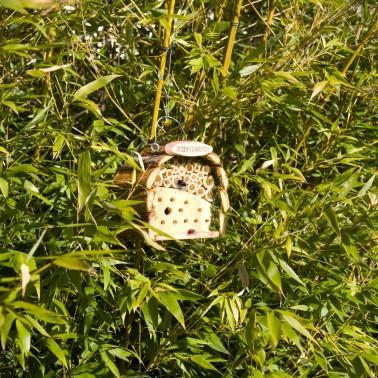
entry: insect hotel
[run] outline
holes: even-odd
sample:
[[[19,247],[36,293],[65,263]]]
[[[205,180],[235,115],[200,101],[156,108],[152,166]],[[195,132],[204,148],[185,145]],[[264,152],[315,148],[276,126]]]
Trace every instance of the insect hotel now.
[[[227,193],[228,181],[219,156],[212,151],[212,147],[203,143],[192,141],[183,141],[181,142],[172,142],[160,147],[157,151],[146,150],[142,151],[141,156],[145,170],[136,174],[132,166],[126,163],[121,168],[112,182],[127,191],[127,195],[131,199],[143,200],[143,208],[138,209],[142,220],[148,222],[151,226],[176,239],[217,238],[225,232],[225,214],[229,207],[229,201]],[[152,239],[158,241],[170,239],[166,235],[162,235],[149,228],[148,232]]]

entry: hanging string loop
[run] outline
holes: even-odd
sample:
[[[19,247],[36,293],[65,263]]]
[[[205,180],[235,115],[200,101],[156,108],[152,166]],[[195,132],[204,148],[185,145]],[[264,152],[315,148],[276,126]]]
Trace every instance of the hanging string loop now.
[[[167,0],[168,4],[168,10],[167,25],[162,46],[164,52],[161,57],[160,65],[159,70],[159,79],[157,85],[153,110],[151,122],[151,131],[150,138],[152,139],[155,137],[157,124],[158,116],[160,105],[161,95],[163,83],[163,79],[165,71],[166,60],[169,55],[169,51],[171,39],[171,32],[174,12],[175,0]]]
[[[180,121],[173,117],[169,115],[170,109],[170,90],[171,80],[172,58],[172,44],[169,38],[169,45],[164,48],[165,52],[164,54],[168,64],[167,71],[167,87],[165,99],[165,115],[157,119],[155,124],[153,125],[154,133],[154,141],[151,145],[151,150],[156,153],[160,147],[157,141],[158,129],[164,131],[164,124],[159,124],[160,121],[170,119],[174,121],[179,125],[184,136],[184,140],[187,140],[186,134],[182,125]]]
[[[165,131],[164,126],[164,124],[159,124],[161,120],[170,119],[178,124],[184,136],[184,139],[186,142],[187,138],[187,137],[184,129],[182,123],[172,116],[166,115],[161,117],[157,120],[156,126],[156,130],[155,134],[154,141],[151,145],[151,151],[156,152],[159,150],[160,146],[157,141],[157,140],[158,129],[162,129],[160,130]]]

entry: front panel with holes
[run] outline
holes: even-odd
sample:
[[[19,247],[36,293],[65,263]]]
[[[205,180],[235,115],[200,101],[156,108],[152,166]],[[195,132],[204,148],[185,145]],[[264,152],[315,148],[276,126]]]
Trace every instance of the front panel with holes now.
[[[219,156],[212,152],[202,156],[172,156],[157,152],[156,154],[149,154],[142,156],[144,171],[136,174],[134,169],[130,164],[126,163],[117,175],[113,182],[129,191],[131,199],[145,200],[145,205],[141,205],[140,210],[141,219],[148,222],[152,227],[147,231],[154,240],[169,240],[169,236],[161,235],[156,229],[176,239],[189,239],[212,238],[225,234],[225,215],[229,207],[227,191],[228,183],[227,175],[222,167]],[[177,147],[188,149],[192,152],[203,146],[192,143],[189,146],[181,142],[173,144]]]
[[[153,190],[151,198],[152,202],[149,222],[152,226],[178,239],[187,239],[213,237],[219,236],[219,231],[210,231],[211,217],[211,204],[197,195],[178,189],[166,188],[162,187],[158,187]],[[166,237],[150,232],[155,240],[166,240]]]

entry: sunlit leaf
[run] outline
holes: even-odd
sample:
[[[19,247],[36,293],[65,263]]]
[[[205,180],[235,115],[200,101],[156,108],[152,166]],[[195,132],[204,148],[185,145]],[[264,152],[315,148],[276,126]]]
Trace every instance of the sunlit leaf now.
[[[67,367],[67,363],[65,355],[63,351],[60,347],[56,341],[51,338],[48,338],[46,341],[46,345],[49,350],[57,357],[64,367]]]
[[[208,361],[202,356],[200,355],[194,355],[192,356],[191,357],[191,361],[203,368],[207,370],[215,371],[218,372],[218,370]]]
[[[31,278],[28,265],[22,264],[21,267],[21,272],[22,290],[22,294],[24,297],[26,290],[27,286],[29,283]]]
[[[27,71],[28,74],[34,77],[43,77],[52,72],[59,70],[64,69],[70,66],[70,64],[65,64],[67,65],[61,65],[51,66],[46,68],[42,68],[30,70]]]
[[[16,325],[18,336],[18,338],[20,345],[19,344],[22,354],[26,354],[30,351],[31,343],[31,334],[29,330],[28,330],[20,320],[16,319]]]
[[[62,267],[66,269],[75,270],[87,271],[91,269],[91,265],[88,263],[80,259],[70,256],[63,256],[59,258],[54,260],[53,259],[53,264]]]
[[[271,311],[267,313],[267,323],[270,335],[271,335],[273,342],[274,346],[277,346],[280,337],[281,327],[281,320],[279,314],[274,311]]]
[[[15,319],[16,319],[16,315],[14,313],[10,313],[6,315],[0,327],[1,344],[3,351],[5,350],[7,343],[8,335],[11,328]]]
[[[259,69],[261,65],[252,65],[245,67],[239,71],[240,76],[247,76],[251,74]]]
[[[185,322],[183,313],[179,304],[173,293],[165,292],[159,292],[158,295],[159,300],[160,300],[168,310],[179,322],[182,326],[184,329],[185,327]]]
[[[313,337],[308,331],[305,327],[298,319],[293,316],[292,316],[285,312],[286,313],[282,313],[282,316],[285,321],[294,329],[298,331],[300,333],[305,336],[312,341],[317,344],[316,340]]]
[[[1,192],[5,198],[8,197],[9,190],[9,186],[8,181],[4,178],[0,176],[0,190]]]
[[[326,86],[329,83],[328,80],[324,80],[326,81],[321,81],[315,84],[315,85],[312,92],[310,99],[311,100],[320,93],[322,92],[322,91]]]
[[[340,228],[337,217],[335,213],[329,205],[324,205],[323,210],[323,212],[324,216],[328,223],[335,232],[339,234],[340,232]]]
[[[122,75],[108,75],[95,80],[87,84],[78,90],[74,93],[73,98],[74,101],[83,98],[87,97],[90,93],[92,93],[105,86],[110,82],[116,78],[120,77]]]
[[[89,151],[85,151],[80,154],[78,164],[78,211],[81,211],[91,190],[91,156]]]

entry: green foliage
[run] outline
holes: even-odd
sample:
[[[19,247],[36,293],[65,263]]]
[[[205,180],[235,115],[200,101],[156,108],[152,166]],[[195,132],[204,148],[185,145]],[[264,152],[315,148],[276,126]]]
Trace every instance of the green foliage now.
[[[378,319],[378,239],[376,43],[377,6],[368,1],[244,1],[227,79],[222,64],[232,11],[232,1],[176,1],[174,20],[170,114],[183,122],[189,138],[207,141],[221,154],[229,176],[231,205],[226,235],[219,239],[157,244],[149,240],[132,201],[112,185],[112,178],[125,160],[141,170],[132,158],[148,141],[166,11],[162,1],[6,1],[0,1],[0,113],[0,329],[1,341],[0,374],[9,377],[214,377],[375,377],[378,363],[377,323]],[[169,133],[159,135],[159,141],[181,138],[179,126],[165,126]],[[139,233],[134,237],[124,236],[131,229]]]

